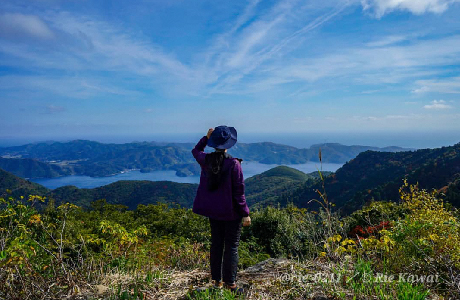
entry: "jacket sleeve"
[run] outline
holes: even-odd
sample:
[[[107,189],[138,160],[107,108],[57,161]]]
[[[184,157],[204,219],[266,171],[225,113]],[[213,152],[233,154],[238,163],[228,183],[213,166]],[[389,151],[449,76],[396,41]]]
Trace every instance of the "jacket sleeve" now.
[[[243,175],[241,165],[239,161],[235,160],[234,168],[233,166],[232,171],[232,194],[234,203],[237,210],[239,214],[243,217],[249,216],[249,210],[246,202],[245,195],[245,187]]]
[[[205,161],[205,157],[206,153],[205,154],[204,150],[207,144],[208,139],[207,136],[203,136],[200,140],[196,145],[192,151],[192,153],[197,162],[201,165],[204,165]]]

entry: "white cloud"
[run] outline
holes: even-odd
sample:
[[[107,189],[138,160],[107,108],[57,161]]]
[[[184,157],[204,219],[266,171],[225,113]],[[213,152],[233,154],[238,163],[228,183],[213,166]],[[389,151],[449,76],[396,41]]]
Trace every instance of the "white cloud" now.
[[[423,119],[428,117],[427,115],[415,114],[409,114],[407,115],[396,115],[374,116],[354,116],[349,120],[358,121],[370,121],[379,122],[398,121],[396,120],[403,121],[409,121],[419,119]]]
[[[431,89],[427,86],[422,86],[419,88],[417,88],[411,91],[411,93],[419,94],[429,92],[430,90]]]
[[[362,0],[361,2],[364,10],[369,10],[373,11],[376,17],[380,18],[385,14],[393,11],[398,10],[408,11],[414,14],[419,15],[423,14],[427,12],[434,13],[441,13],[447,10],[450,5],[456,2],[459,2],[459,0]]]
[[[380,47],[392,45],[404,41],[408,39],[408,37],[399,35],[391,35],[375,41],[367,43],[367,46],[370,47]]]
[[[301,82],[312,83],[322,79],[343,78],[348,83],[353,82],[373,85],[378,84],[396,84],[404,82],[410,79],[428,78],[438,76],[444,72],[441,68],[432,68],[447,65],[460,64],[460,36],[451,36],[446,38],[418,40],[403,46],[371,47],[357,47],[341,48],[332,53],[328,53],[314,57],[299,58],[281,61],[272,67],[268,78],[262,79],[271,82],[276,82],[275,78],[280,82]],[[415,83],[422,87],[412,92],[419,93],[434,90],[436,84],[440,89],[442,84],[420,80]],[[453,80],[448,84],[452,88],[456,85],[460,86],[460,81]]]
[[[0,16],[0,36],[10,39],[31,38],[39,39],[44,40],[48,40],[54,38],[54,34],[47,24],[38,17],[34,15],[27,15],[16,13],[7,13]]]
[[[424,108],[427,109],[439,110],[452,108],[452,106],[445,103],[447,102],[443,100],[433,100],[430,105],[425,105]]]
[[[447,78],[432,80],[420,80],[416,81],[417,85],[421,86],[421,87],[412,91],[414,93],[420,93],[429,91],[434,92],[452,94],[456,94],[460,93],[460,77],[447,77]]]

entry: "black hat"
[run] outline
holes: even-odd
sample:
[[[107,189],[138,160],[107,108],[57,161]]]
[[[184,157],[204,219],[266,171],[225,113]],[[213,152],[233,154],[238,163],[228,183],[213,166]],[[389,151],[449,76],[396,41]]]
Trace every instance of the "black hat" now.
[[[237,132],[235,128],[233,127],[228,127],[223,125],[215,128],[207,142],[207,146],[218,149],[228,149],[232,147],[237,141]]]

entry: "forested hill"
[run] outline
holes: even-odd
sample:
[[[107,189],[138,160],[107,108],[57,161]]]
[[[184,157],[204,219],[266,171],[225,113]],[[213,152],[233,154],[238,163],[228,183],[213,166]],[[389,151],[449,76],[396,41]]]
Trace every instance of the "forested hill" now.
[[[264,207],[270,205],[276,206],[278,203],[278,199],[292,191],[305,185],[311,185],[319,179],[319,175],[318,172],[314,172],[307,174],[304,173],[295,169],[284,166],[280,166],[271,169],[258,175],[253,176],[245,180],[246,192],[246,199],[249,206],[254,208],[257,207]],[[332,172],[324,172],[324,176],[329,174]]]
[[[386,153],[371,151],[363,152],[325,179],[325,189],[329,200],[345,213],[353,211],[372,199],[395,201],[399,200],[398,191],[405,177],[412,184],[419,183],[420,187],[426,189],[438,189],[446,194],[446,200],[456,206],[460,208],[460,143],[453,146],[434,149],[426,149],[414,151],[393,153]],[[308,207],[307,202],[312,199],[319,199],[316,189],[322,190],[322,186],[318,183],[311,186],[302,186],[278,200],[282,203],[291,202],[302,207]],[[316,207],[310,204],[311,209]]]
[[[0,196],[5,195],[7,189],[12,191],[12,195],[16,197],[33,194],[55,199],[58,203],[65,202],[70,202],[83,207],[90,207],[91,202],[102,199],[106,199],[107,203],[124,205],[133,210],[140,204],[153,204],[161,202],[174,205],[178,204],[183,207],[190,208],[192,207],[198,185],[196,184],[178,183],[166,181],[120,181],[100,187],[91,189],[81,189],[74,186],[66,186],[50,190],[38,184],[32,183],[0,169]],[[307,182],[313,183],[318,177],[317,172],[306,174],[295,169],[284,166],[280,166],[248,179],[245,182],[248,205],[260,207],[275,203],[275,199]]]
[[[30,178],[48,178],[69,175],[106,176],[116,174],[126,170],[137,169],[144,173],[156,170],[175,170],[179,176],[198,175],[200,171],[190,152],[194,145],[190,143],[168,143],[143,142],[120,144],[106,144],[90,141],[76,140],[68,142],[52,142],[28,144],[23,146],[0,148],[0,167],[19,176]],[[230,154],[248,161],[254,161],[267,164],[298,164],[310,161],[318,162],[318,152],[321,147],[323,162],[328,163],[343,163],[355,157],[361,152],[368,150],[385,151],[402,151],[407,149],[396,147],[381,148],[365,146],[347,146],[339,144],[327,144],[315,145],[308,149],[301,149],[290,146],[266,142],[261,143],[238,143],[229,150]]]
[[[0,197],[1,197],[7,194],[10,194],[16,197],[25,196],[32,195],[30,194],[37,195],[46,195],[49,191],[48,189],[40,185],[21,178],[1,169],[0,170]]]

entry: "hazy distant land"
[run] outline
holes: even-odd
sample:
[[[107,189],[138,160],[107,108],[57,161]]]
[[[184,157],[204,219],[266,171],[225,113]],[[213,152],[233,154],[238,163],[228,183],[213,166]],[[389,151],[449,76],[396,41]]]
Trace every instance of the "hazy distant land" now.
[[[45,142],[29,144],[20,146],[0,148],[0,168],[24,178],[53,178],[62,176],[77,175],[96,177],[109,176],[132,170],[143,172],[166,170],[174,170],[177,176],[189,176],[198,175],[200,171],[199,165],[195,162],[191,152],[195,144],[191,143],[170,143],[140,142],[120,144],[107,144],[93,141],[81,140],[75,140],[68,142]],[[258,162],[264,164],[304,164],[308,162],[319,162],[319,152],[321,148],[322,163],[331,163],[342,164],[354,158],[360,153],[368,150],[390,152],[395,152],[412,150],[395,146],[383,148],[357,145],[347,146],[336,143],[318,144],[303,149],[270,142],[262,142],[260,143],[239,143],[229,150],[229,154],[247,161]]]

